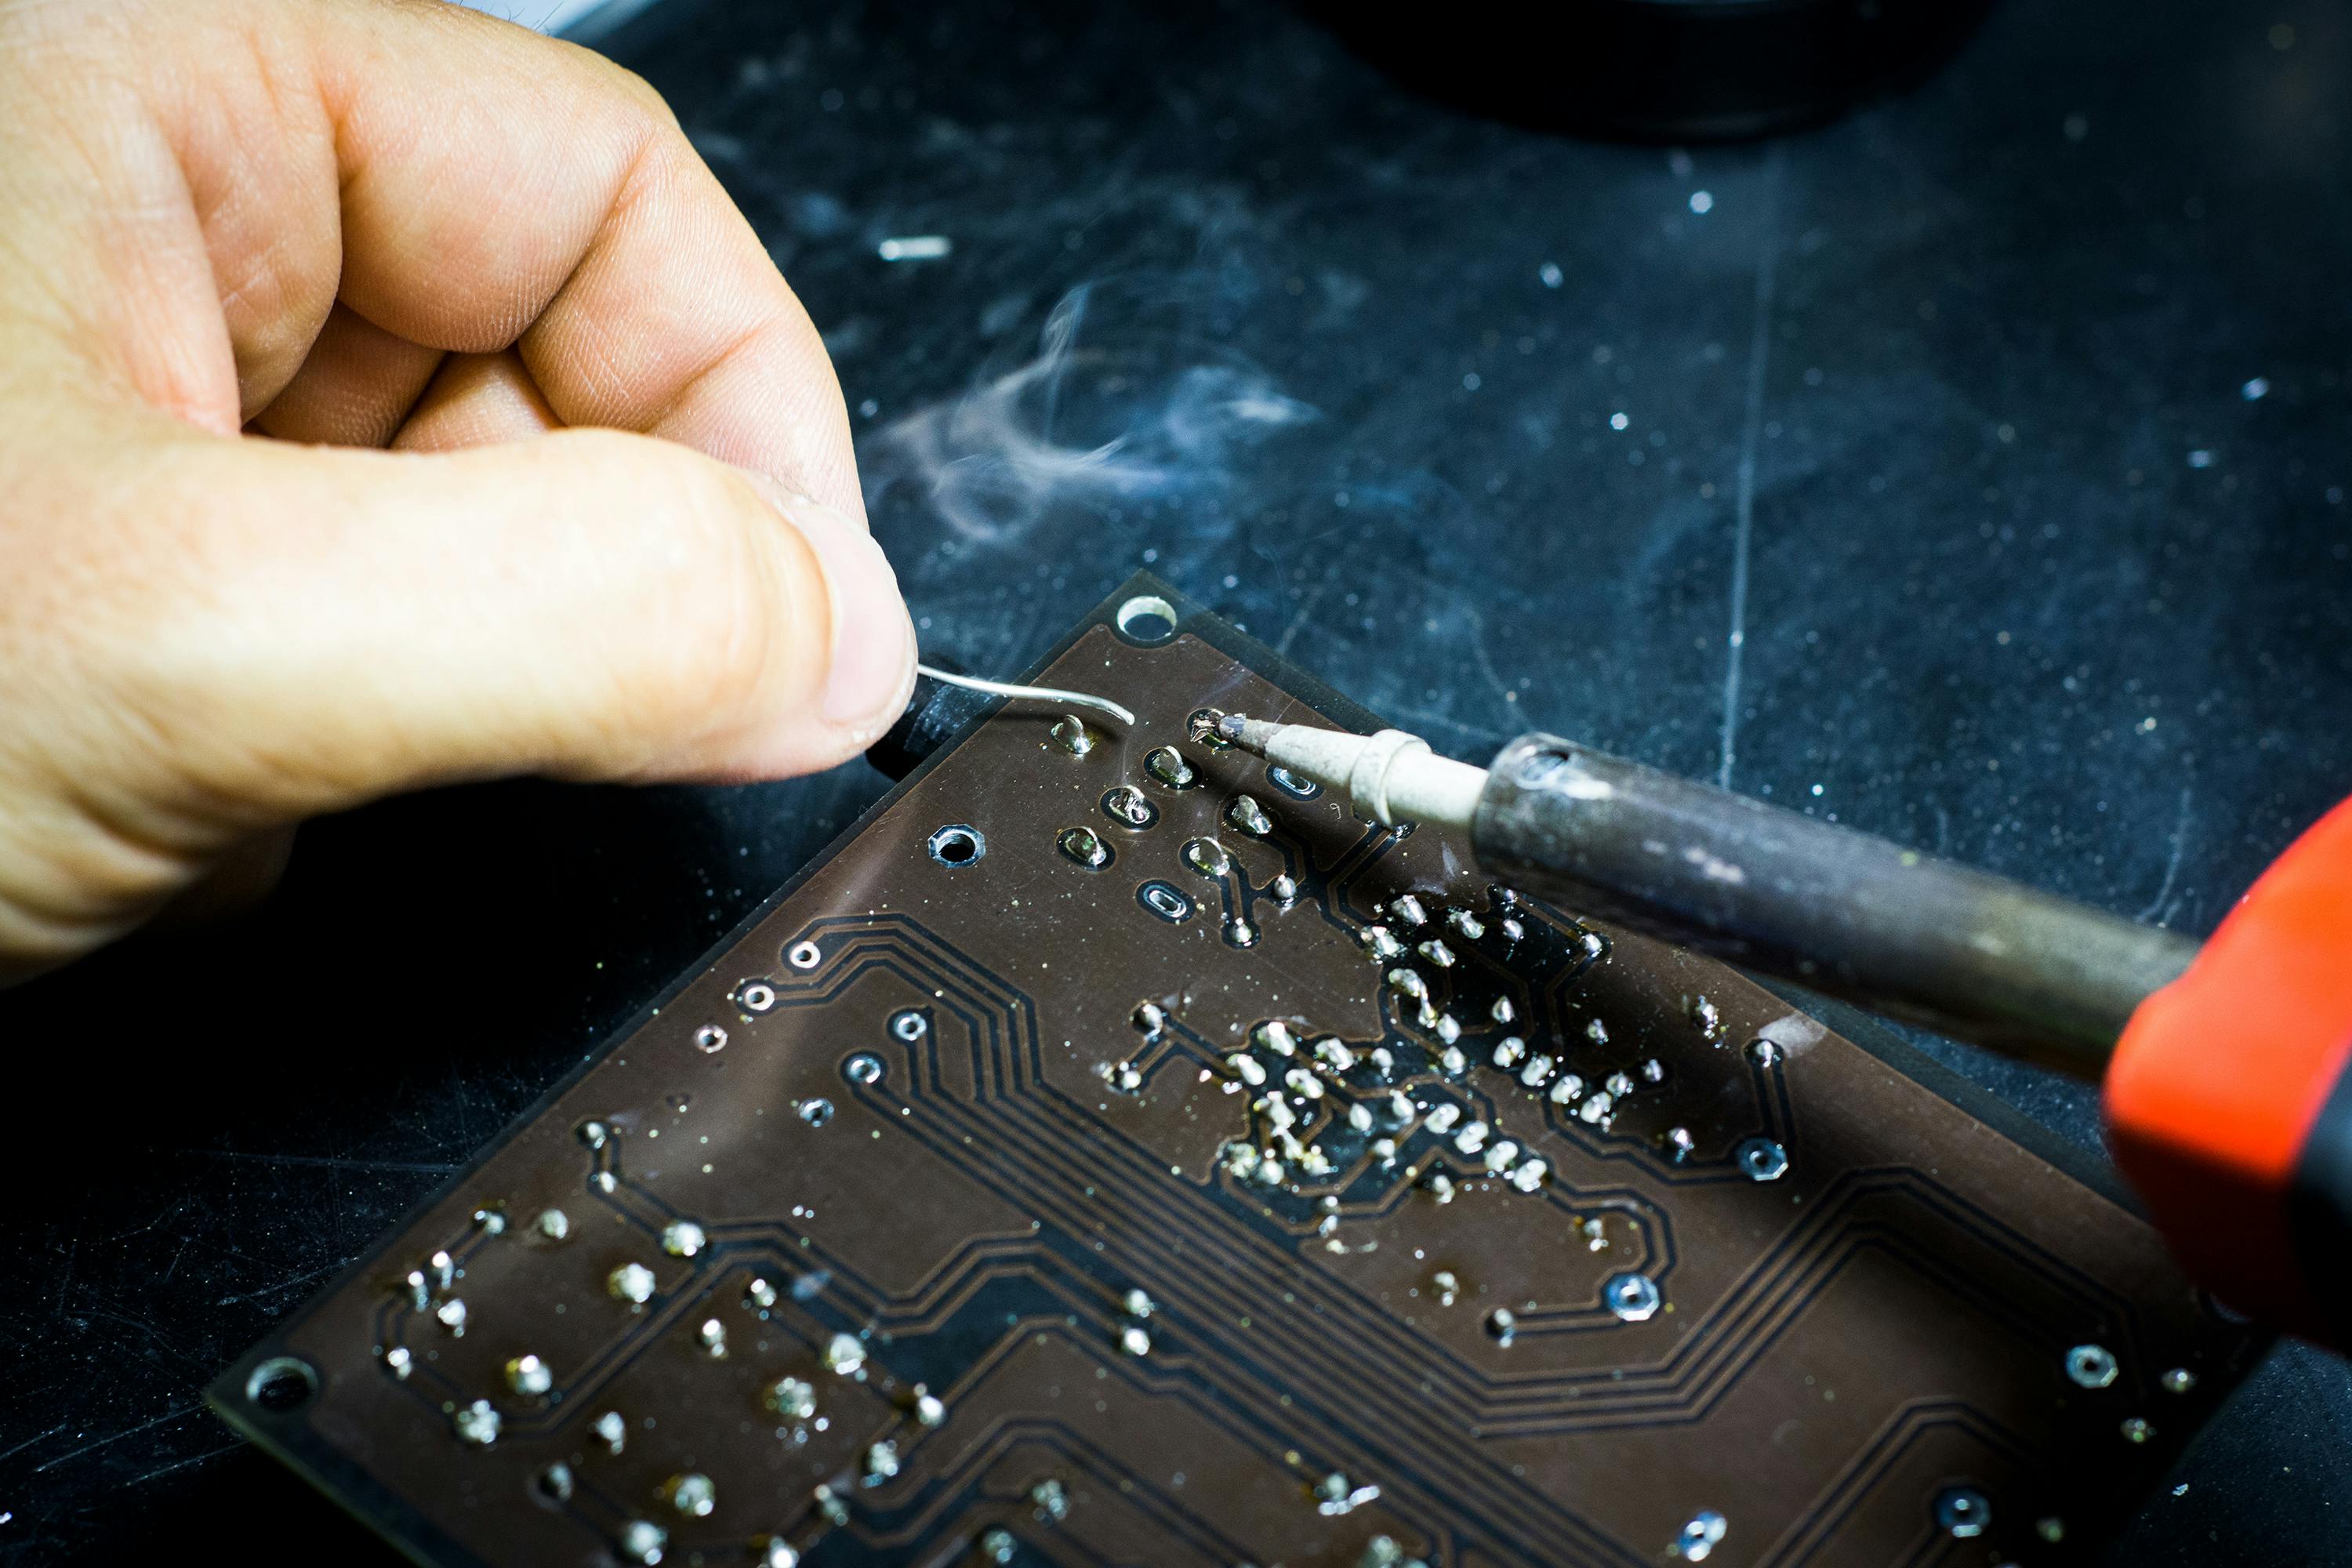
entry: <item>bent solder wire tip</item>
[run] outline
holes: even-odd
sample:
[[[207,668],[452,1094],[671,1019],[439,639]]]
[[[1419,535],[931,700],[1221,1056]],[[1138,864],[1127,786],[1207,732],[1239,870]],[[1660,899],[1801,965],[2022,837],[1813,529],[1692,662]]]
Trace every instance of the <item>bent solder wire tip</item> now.
[[[1471,824],[1488,772],[1437,755],[1422,738],[1402,731],[1385,729],[1369,736],[1317,726],[1276,723],[1230,713],[1219,717],[1215,728],[1218,738],[1302,777],[1347,795],[1357,816],[1385,827],[1405,821],[1459,827]]]
[[[949,672],[934,667],[918,663],[918,674],[940,682],[1009,699],[1046,701],[1087,709],[1108,715],[1131,727],[1137,721],[1133,711],[1108,698],[1060,689],[1002,682]]]

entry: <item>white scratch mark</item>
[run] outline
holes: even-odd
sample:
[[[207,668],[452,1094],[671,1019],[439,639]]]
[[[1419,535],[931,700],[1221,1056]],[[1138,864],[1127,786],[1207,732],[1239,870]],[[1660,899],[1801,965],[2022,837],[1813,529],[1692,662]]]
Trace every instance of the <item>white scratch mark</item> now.
[[[1444,714],[1393,703],[1384,704],[1382,710],[1420,724],[1434,724],[1450,730],[1465,737],[1475,740],[1499,741],[1505,738],[1504,732],[1486,726],[1465,723]]]
[[[252,1290],[217,1299],[214,1305],[223,1307],[240,1304],[280,1294],[299,1288],[340,1270],[349,1262],[347,1258],[330,1263],[299,1276]]]
[[[2192,805],[2192,788],[2186,784],[2181,789],[2175,827],[2171,838],[2170,852],[2161,884],[2152,899],[2134,918],[2144,922],[2158,918],[2159,912],[2166,912],[2166,905],[2171,895],[2183,860]]]
[[[1494,666],[1485,643],[1485,619],[1475,607],[1465,604],[1462,608],[1471,624],[1470,648],[1479,671],[1500,701],[1508,709],[1516,703],[1516,696]]]
[[[348,1172],[407,1172],[429,1174],[448,1174],[460,1167],[451,1163],[364,1159],[352,1159],[212,1149],[185,1152],[214,1159],[239,1161],[289,1167],[306,1167]]]
[[[1727,647],[1718,784],[1728,789],[1735,766],[1756,480],[1778,258],[1780,191],[1785,159],[1777,144],[1768,163],[1763,200],[1762,250],[1758,268],[1744,421],[1737,477],[1734,546],[1729,595]]]
[[[141,1485],[178,1470],[208,1461],[244,1447],[245,1444],[240,1439],[204,1452],[155,1468],[134,1478],[123,1485],[130,1487]]]
[[[43,1441],[66,1429],[71,1422],[63,1422],[35,1436],[23,1440],[10,1447],[0,1451],[0,1458],[5,1458],[34,1444]]]
[[[78,1457],[122,1440],[195,1412],[201,1408],[200,1405],[191,1404],[169,1411],[147,1422],[84,1445],[51,1458],[36,1467],[31,1473],[38,1474]]]
[[[1328,589],[1329,580],[1328,575],[1318,581],[1290,618],[1282,634],[1274,646],[1276,654],[1286,657],[1297,636],[1311,616]]]

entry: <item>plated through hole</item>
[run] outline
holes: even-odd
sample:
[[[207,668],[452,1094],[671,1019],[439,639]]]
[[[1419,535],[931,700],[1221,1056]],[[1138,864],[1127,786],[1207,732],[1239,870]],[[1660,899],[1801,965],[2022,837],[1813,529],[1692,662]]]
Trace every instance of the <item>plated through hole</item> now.
[[[1130,642],[1148,647],[1163,644],[1174,637],[1179,619],[1177,611],[1167,600],[1157,595],[1145,595],[1132,597],[1121,604],[1115,615],[1115,624],[1118,632]]]
[[[940,827],[929,837],[928,847],[930,857],[935,862],[951,868],[959,868],[977,862],[986,852],[985,837],[979,830],[968,825],[953,824]]]
[[[1320,793],[1320,786],[1312,781],[1305,778],[1280,765],[1270,763],[1266,770],[1266,778],[1275,787],[1298,799],[1308,800],[1316,798]]]
[[[1138,889],[1138,901],[1155,917],[1171,923],[1181,923],[1190,919],[1196,910],[1193,900],[1171,884],[1158,879],[1143,883]]]
[[[275,1356],[255,1367],[244,1388],[248,1403],[272,1413],[284,1414],[299,1408],[312,1398],[319,1387],[317,1372],[306,1362],[292,1356]]]

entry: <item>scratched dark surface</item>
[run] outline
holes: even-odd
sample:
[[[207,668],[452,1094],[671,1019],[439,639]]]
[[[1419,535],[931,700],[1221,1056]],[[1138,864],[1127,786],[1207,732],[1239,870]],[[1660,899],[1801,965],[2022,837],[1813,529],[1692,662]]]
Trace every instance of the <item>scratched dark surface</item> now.
[[[666,90],[827,332],[857,425],[876,517],[932,648],[989,671],[1018,668],[1137,565],[1149,565],[1372,706],[1471,758],[1536,724],[2003,870],[2123,912],[2207,931],[2270,855],[2352,784],[2352,20],[2336,5],[2009,0],[1950,69],[1915,94],[1772,147],[1690,152],[1574,144],[1434,109],[1386,84],[1312,25],[1276,9],[1133,5],[705,6],[685,28],[642,22],[612,47]],[[0,1559],[99,1561],[233,1540],[260,1562],[381,1554],[197,1406],[200,1384],[428,1191],[881,791],[862,764],[812,781],[731,791],[480,788],[395,804],[314,826],[271,909],[240,930],[122,950],[0,1000],[21,1155],[0,1233],[15,1268],[0,1312]],[[2113,1561],[2224,1564],[2349,1560],[2351,1379],[2336,1361],[2281,1349],[2192,1449]],[[1946,1059],[2078,1142],[2097,1137],[2087,1091],[1929,1042]],[[944,259],[884,264],[878,240],[936,233],[954,242]]]

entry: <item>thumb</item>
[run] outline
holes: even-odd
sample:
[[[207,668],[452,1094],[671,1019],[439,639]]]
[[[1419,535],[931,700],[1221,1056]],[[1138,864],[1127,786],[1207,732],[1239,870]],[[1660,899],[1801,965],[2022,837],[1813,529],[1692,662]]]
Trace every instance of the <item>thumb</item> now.
[[[289,447],[262,442],[209,443],[184,461],[212,472],[173,476],[175,494],[227,498],[194,531],[194,581],[159,600],[118,683],[179,778],[155,781],[184,810],[217,812],[238,833],[421,784],[526,772],[583,779],[741,781],[815,771],[853,756],[895,721],[913,685],[914,633],[887,561],[862,526],[759,477],[653,437],[585,430],[435,456]]]

